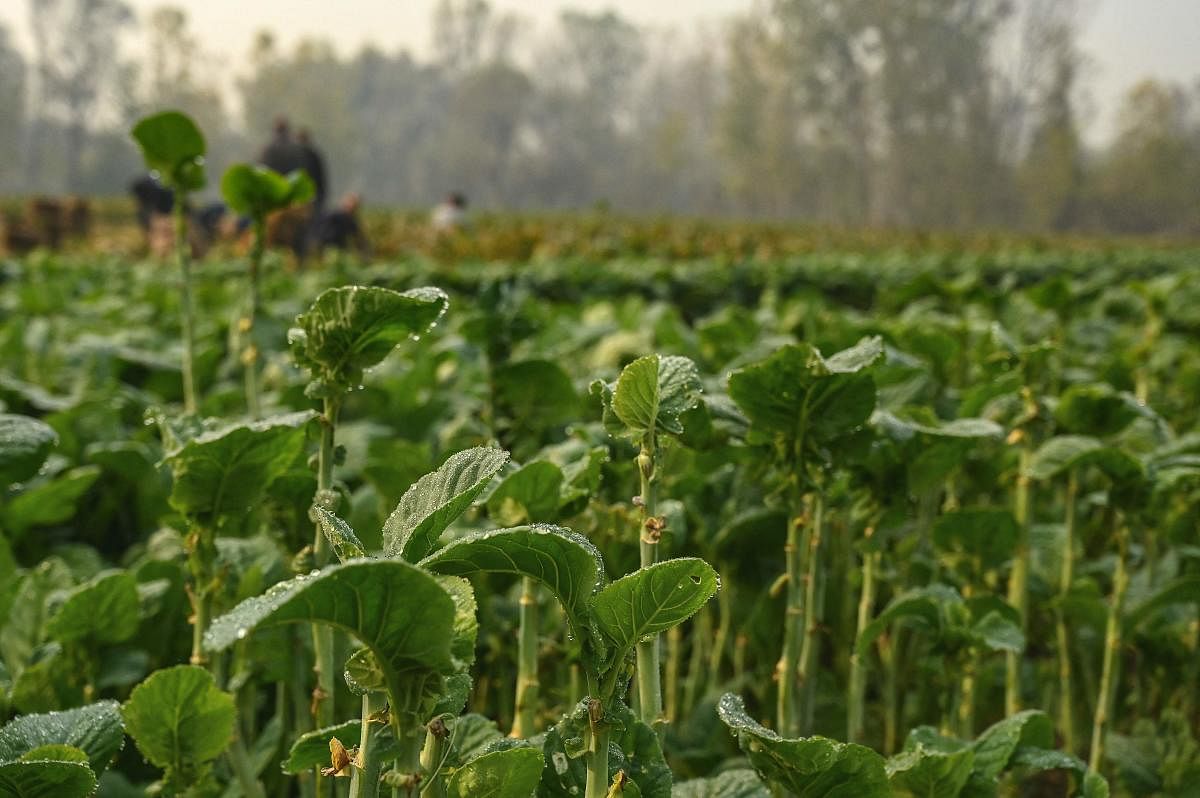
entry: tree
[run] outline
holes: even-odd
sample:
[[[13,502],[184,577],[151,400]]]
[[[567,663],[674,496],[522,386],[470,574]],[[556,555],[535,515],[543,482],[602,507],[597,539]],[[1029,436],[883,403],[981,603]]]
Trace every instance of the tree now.
[[[147,111],[174,108],[185,112],[194,118],[201,129],[214,131],[223,128],[225,123],[220,94],[216,84],[203,79],[202,74],[212,74],[206,67],[207,58],[194,34],[190,29],[186,10],[180,7],[166,5],[152,10],[146,21],[146,32],[148,39],[148,53],[145,67],[146,87],[144,103]]]
[[[15,192],[21,180],[20,165],[21,141],[25,122],[26,66],[23,58],[11,42],[8,29],[0,25],[0,107],[5,110],[0,116],[0,152],[7,154],[0,162],[0,191]]]
[[[49,115],[59,114],[65,127],[65,182],[69,190],[80,190],[82,157],[89,131],[89,121],[93,119],[99,101],[118,73],[119,60],[115,57],[120,31],[133,21],[133,13],[122,0],[30,0],[30,11],[35,49],[39,112],[34,118],[35,128],[31,140],[38,149]],[[39,150],[35,148],[33,161],[34,169],[40,166]]]

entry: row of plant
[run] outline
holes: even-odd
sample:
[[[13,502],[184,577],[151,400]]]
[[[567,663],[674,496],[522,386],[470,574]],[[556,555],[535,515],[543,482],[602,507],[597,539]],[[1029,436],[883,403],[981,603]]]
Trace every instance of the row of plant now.
[[[614,289],[566,302],[535,275],[494,267],[465,283],[445,274],[454,294],[409,286],[426,276],[420,263],[362,268],[339,261],[323,271],[290,276],[259,251],[253,268],[206,262],[180,281],[159,265],[34,259],[8,265],[0,345],[5,351],[0,568],[0,710],[16,717],[0,731],[0,790],[19,795],[142,795],[149,781],[161,794],[540,795],[989,795],[1012,786],[1086,795],[1120,794],[1186,795],[1199,770],[1196,523],[1200,446],[1193,434],[1194,327],[1183,304],[1191,264],[1154,268],[1143,282],[1115,269],[1032,271],[1019,287],[967,279],[881,284],[864,307],[829,294],[761,287],[746,304],[664,293],[654,266],[637,292]],[[171,331],[191,315],[193,347]],[[186,409],[189,347],[195,413]]]

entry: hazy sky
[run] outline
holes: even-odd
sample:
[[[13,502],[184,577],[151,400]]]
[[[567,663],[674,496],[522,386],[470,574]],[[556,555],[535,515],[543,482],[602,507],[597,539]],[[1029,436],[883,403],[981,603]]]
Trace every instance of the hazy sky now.
[[[343,52],[351,52],[370,42],[386,49],[405,47],[419,54],[428,47],[430,18],[436,0],[184,0],[174,3],[188,9],[192,24],[207,48],[222,64],[240,65],[256,30],[266,27],[276,32],[285,46],[307,34],[331,38]],[[1092,60],[1090,84],[1098,115],[1092,135],[1102,135],[1109,129],[1115,100],[1136,80],[1150,76],[1190,83],[1200,77],[1200,0],[1084,0],[1088,8],[1082,44]],[[549,25],[559,11],[567,6],[596,11],[612,8],[633,21],[653,26],[684,27],[717,22],[723,17],[753,7],[750,0],[492,0],[493,7],[518,12],[540,27]],[[28,0],[0,0],[0,22],[10,27],[20,45],[28,49]],[[141,17],[164,0],[126,0]]]

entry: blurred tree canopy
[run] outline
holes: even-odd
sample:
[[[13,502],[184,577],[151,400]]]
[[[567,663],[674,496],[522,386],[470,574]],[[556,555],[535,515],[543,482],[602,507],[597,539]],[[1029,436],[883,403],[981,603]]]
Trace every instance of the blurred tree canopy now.
[[[193,32],[183,7],[163,6],[137,21],[122,0],[29,0],[36,45],[28,64],[0,29],[0,146],[13,155],[0,161],[0,191],[120,193],[139,166],[123,132],[136,116],[157,108],[177,107],[197,117],[209,137],[215,169],[257,154],[278,114],[309,130],[329,161],[334,193],[353,189],[375,204],[427,206],[451,190],[463,191],[477,207],[556,209],[605,205],[627,211],[793,218],[843,225],[1200,234],[1200,91],[1133,77],[1114,138],[1102,148],[1086,146],[1083,125],[1089,63],[1076,42],[1081,19],[1073,0],[773,0],[718,27],[690,32],[642,29],[613,12],[565,11],[552,31],[532,35],[515,15],[496,11],[484,0],[439,0],[431,21],[432,47],[428,59],[369,47],[347,56],[318,36],[284,49],[269,31],[260,32],[240,69],[219,64]],[[122,56],[121,36],[141,36],[140,58]]]

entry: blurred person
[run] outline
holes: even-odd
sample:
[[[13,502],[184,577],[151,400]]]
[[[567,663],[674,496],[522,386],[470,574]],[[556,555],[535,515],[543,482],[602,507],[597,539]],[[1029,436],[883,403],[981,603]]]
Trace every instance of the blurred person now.
[[[358,213],[361,207],[361,198],[356,192],[349,192],[344,195],[336,208],[321,216],[316,227],[316,243],[319,253],[328,247],[346,251],[353,250],[366,259],[370,254],[370,245],[358,217]]]
[[[316,214],[321,214],[324,210],[328,188],[326,163],[324,154],[314,145],[309,129],[301,129],[297,135],[297,141],[302,161],[302,167],[309,176],[313,182],[315,190],[313,205]]]
[[[449,232],[465,228],[468,222],[467,211],[467,198],[460,192],[451,192],[444,198],[442,202],[433,209],[431,216],[431,223],[436,232]]]
[[[172,190],[161,183],[154,175],[146,174],[131,182],[129,190],[133,196],[136,204],[136,214],[139,226],[145,232],[150,230],[154,216],[169,216],[173,210],[174,202],[174,194]]]
[[[304,156],[302,147],[292,136],[289,122],[285,116],[279,116],[274,120],[272,139],[262,150],[258,158],[259,163],[281,174],[286,174],[296,169],[304,168]]]

